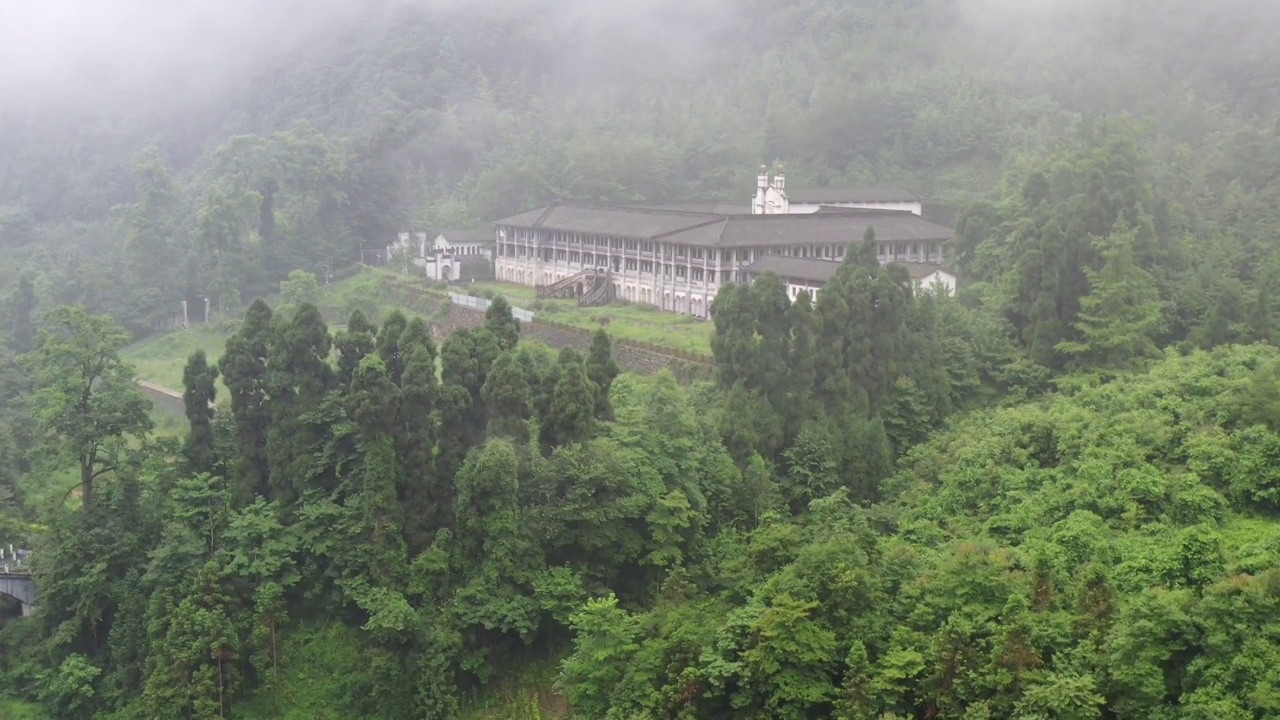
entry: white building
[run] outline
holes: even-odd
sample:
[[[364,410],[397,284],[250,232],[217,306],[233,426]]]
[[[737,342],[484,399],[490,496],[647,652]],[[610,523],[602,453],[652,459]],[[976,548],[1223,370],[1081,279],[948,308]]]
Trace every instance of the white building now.
[[[498,280],[538,287],[572,279],[587,270],[592,279],[581,284],[608,288],[608,296],[706,318],[711,303],[723,282],[749,282],[748,266],[765,255],[839,262],[852,242],[860,242],[869,228],[875,231],[878,259],[937,266],[943,262],[945,245],[955,236],[953,230],[901,209],[822,206],[812,213],[749,213],[714,212],[674,208],[557,203],[496,221],[497,242],[495,268]],[[764,184],[785,198],[785,181],[769,183]],[[762,207],[769,208],[767,196]]]
[[[387,248],[387,262],[393,263],[402,261],[422,269],[427,276],[433,279],[448,282],[464,279],[488,279],[493,276],[492,267],[495,242],[492,230],[487,228],[448,230],[438,233],[429,243],[427,232],[400,232],[396,243]]]
[[[787,190],[784,172],[779,171],[770,179],[767,168],[762,167],[757,180],[757,190],[751,206],[751,213],[758,215],[783,214],[812,214],[827,208],[841,208],[908,212],[920,217],[923,213],[923,198],[905,189],[897,188],[806,188]]]
[[[484,257],[492,261],[495,243],[495,235],[490,227],[455,230],[446,230],[437,235],[432,244],[435,255],[467,257]]]
[[[788,295],[794,301],[802,291],[807,290],[813,298],[836,273],[840,266],[841,262],[819,259],[808,259],[774,255],[766,255],[760,257],[744,270],[748,280],[753,281],[759,276],[769,272],[776,274],[786,282]],[[920,290],[953,295],[956,287],[956,276],[940,266],[929,263],[903,263]]]

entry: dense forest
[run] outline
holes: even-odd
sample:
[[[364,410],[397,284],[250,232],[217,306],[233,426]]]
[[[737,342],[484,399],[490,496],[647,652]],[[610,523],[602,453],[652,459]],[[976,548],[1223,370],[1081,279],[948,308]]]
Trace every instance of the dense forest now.
[[[779,718],[1260,719],[1280,714],[1280,349],[1280,86],[1271,45],[1280,10],[1260,1],[1005,2],[1001,0],[709,0],[605,5],[514,0],[469,6],[421,2],[316,3],[315,18],[286,25],[270,11],[238,18],[255,29],[219,65],[173,38],[136,40],[170,62],[140,75],[141,51],[55,89],[8,83],[0,133],[0,543],[32,547],[41,604],[30,620],[0,597],[0,697],[33,702],[57,718],[457,718],[525,670],[547,666],[559,706],[527,710],[583,718]],[[483,325],[437,341],[423,317],[355,312],[334,332],[311,298],[260,301],[283,282],[349,266],[402,229],[471,225],[557,198],[614,201],[746,198],[760,162],[784,161],[792,184],[902,184],[960,209],[950,260],[962,283],[955,298],[918,289],[900,265],[879,266],[869,238],[854,238],[839,271],[819,293],[791,299],[778,277],[724,287],[713,304],[715,378],[694,382],[620,372],[604,330],[585,353],[524,341],[507,302],[495,300]],[[152,412],[121,352],[133,339],[169,329],[180,302],[207,298],[233,333],[220,352],[186,359],[181,437],[154,432]]]

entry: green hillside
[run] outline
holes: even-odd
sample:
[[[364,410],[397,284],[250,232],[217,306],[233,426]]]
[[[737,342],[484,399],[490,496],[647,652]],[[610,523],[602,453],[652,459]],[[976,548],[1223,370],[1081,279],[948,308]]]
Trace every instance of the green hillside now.
[[[1280,715],[1280,185],[1280,5],[1252,0],[1038,0],[711,0],[308,3],[304,9],[226,2],[137,6],[112,1],[1,28],[0,96],[0,546],[32,547],[40,603],[34,619],[0,595],[0,716],[93,720],[322,718],[480,720],[499,718],[809,720],[1264,720]],[[956,296],[920,291],[900,264],[879,265],[872,237],[855,239],[822,291],[793,298],[775,274],[721,288],[710,323],[625,305],[585,309],[496,283],[472,287],[496,300],[483,326],[458,330],[440,344],[380,271],[354,267],[404,229],[467,227],[549,201],[745,200],[760,163],[783,163],[789,185],[906,186],[955,211]],[[715,376],[696,382],[619,372],[612,343],[622,337],[712,353]],[[549,319],[596,331],[588,353],[522,342],[509,306],[526,304]],[[186,391],[188,413],[153,417],[137,380]],[[175,333],[174,315],[210,300],[209,325]]]

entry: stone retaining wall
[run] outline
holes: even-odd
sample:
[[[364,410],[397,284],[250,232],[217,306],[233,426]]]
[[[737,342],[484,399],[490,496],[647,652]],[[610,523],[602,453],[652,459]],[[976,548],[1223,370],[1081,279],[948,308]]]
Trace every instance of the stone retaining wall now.
[[[155,407],[167,412],[174,412],[180,415],[185,415],[185,405],[181,394],[176,392],[145,381],[138,382],[144,393],[152,402]]]
[[[711,377],[712,362],[710,357],[611,336],[615,360],[621,369],[650,375],[668,368],[679,378],[686,380]],[[396,303],[430,317],[433,335],[437,342],[442,342],[457,329],[478,327],[484,324],[484,312],[448,302],[447,296],[395,285],[389,290]],[[592,331],[582,328],[535,318],[532,322],[520,322],[522,338],[537,340],[553,348],[573,347],[585,353],[590,347]]]

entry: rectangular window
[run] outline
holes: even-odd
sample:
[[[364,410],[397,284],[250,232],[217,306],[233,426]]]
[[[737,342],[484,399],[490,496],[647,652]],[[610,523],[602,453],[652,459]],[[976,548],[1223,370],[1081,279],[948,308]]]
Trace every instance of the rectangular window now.
[[[631,271],[637,270],[637,260],[633,258],[628,258],[625,262],[625,266],[626,270]]]
[[[695,267],[696,268],[692,268],[692,279],[697,282],[701,282],[704,281],[704,269]]]
[[[641,267],[641,271],[645,273],[652,273],[654,266],[654,262],[645,260],[647,261],[641,261],[640,265]]]
[[[695,248],[691,250],[691,255],[693,259],[698,260],[702,260],[704,256],[703,254],[703,250],[699,248]]]
[[[683,265],[676,265],[676,277],[681,278],[687,278],[687,266]]]
[[[569,262],[574,263],[581,263],[581,254],[577,251],[570,251],[569,254]]]

